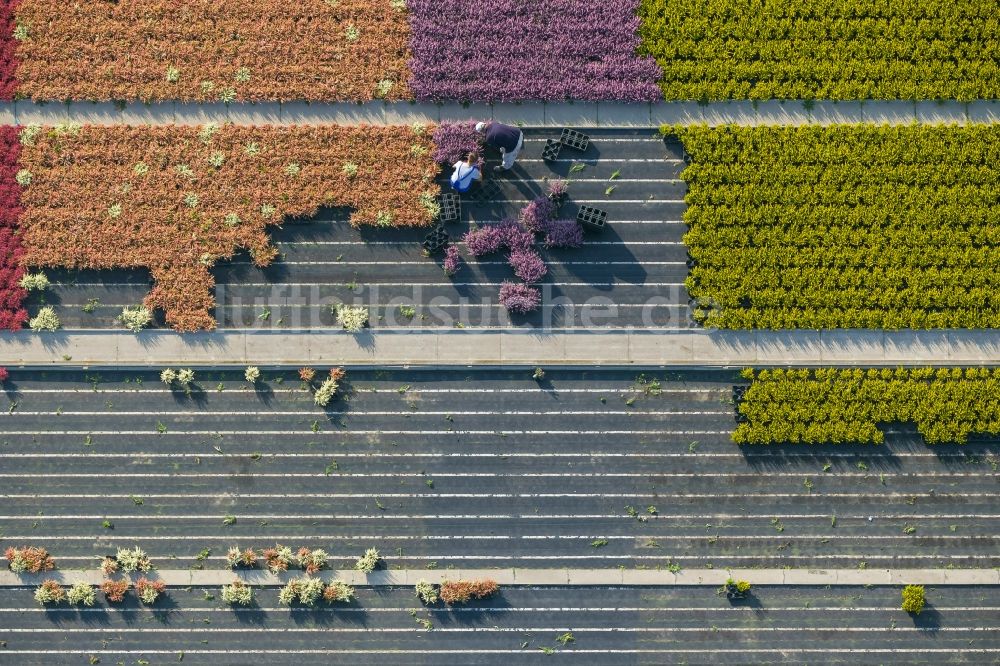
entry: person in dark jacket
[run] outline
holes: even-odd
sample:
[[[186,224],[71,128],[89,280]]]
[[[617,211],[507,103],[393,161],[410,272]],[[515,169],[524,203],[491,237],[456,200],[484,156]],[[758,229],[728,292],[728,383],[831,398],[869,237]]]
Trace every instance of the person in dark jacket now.
[[[502,164],[494,168],[494,172],[511,169],[523,147],[524,139],[523,133],[519,128],[494,121],[487,121],[476,124],[476,130],[485,135],[485,143],[500,150],[502,158]]]

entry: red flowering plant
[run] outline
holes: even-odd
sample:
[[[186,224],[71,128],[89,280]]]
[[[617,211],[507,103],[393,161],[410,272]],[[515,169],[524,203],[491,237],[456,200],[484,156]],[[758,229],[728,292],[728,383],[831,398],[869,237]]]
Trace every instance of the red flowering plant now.
[[[0,330],[19,330],[28,319],[28,314],[22,304],[28,293],[19,283],[25,272],[22,263],[24,251],[18,229],[22,209],[20,203],[22,187],[17,180],[21,147],[18,127],[4,126],[0,128]],[[0,79],[0,88],[4,83]]]
[[[17,87],[17,78],[16,73],[18,65],[17,50],[18,41],[15,37],[14,32],[17,26],[15,12],[21,0],[4,0],[0,5],[0,100],[7,101],[13,100]]]

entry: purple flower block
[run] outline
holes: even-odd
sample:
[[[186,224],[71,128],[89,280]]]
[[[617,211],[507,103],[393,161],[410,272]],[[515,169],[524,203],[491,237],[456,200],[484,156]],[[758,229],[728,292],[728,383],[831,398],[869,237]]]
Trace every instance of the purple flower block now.
[[[443,266],[445,274],[450,277],[458,272],[462,265],[463,261],[458,249],[456,245],[450,245],[446,251]]]
[[[525,206],[520,213],[520,222],[529,230],[535,233],[540,233],[544,231],[546,223],[555,217],[556,211],[556,206],[548,197],[538,197]]]
[[[538,309],[541,301],[541,294],[539,290],[524,284],[516,283],[509,281],[504,281],[501,285],[499,295],[500,304],[510,312],[518,314],[525,314]]]
[[[663,99],[658,83],[664,74],[652,57],[638,54],[640,35],[639,0],[487,0],[478,3],[465,0],[407,0],[409,14],[411,89],[419,101],[482,101],[505,102],[523,100],[562,101],[566,99],[646,102]],[[486,40],[489,48],[475,46]]]
[[[478,152],[483,146],[483,135],[475,130],[476,120],[459,122],[446,122],[439,125],[433,130],[432,139],[434,146],[433,159],[439,163],[451,165],[460,160],[465,159],[470,152]]]
[[[481,228],[471,230],[464,235],[463,241],[466,245],[468,250],[471,255],[478,258],[498,251],[504,244],[504,237],[500,228],[496,226],[486,226]]]
[[[584,241],[584,235],[582,227],[574,220],[554,220],[547,223],[545,229],[545,233],[544,244],[546,248],[577,248],[582,246]]]
[[[534,233],[520,225],[517,221],[511,220],[506,220],[496,227],[501,237],[503,246],[512,251],[526,251],[531,249],[535,243],[535,238]]]
[[[526,283],[535,283],[547,274],[547,268],[545,262],[534,250],[517,250],[510,253],[508,260],[509,265],[513,268],[515,275]]]

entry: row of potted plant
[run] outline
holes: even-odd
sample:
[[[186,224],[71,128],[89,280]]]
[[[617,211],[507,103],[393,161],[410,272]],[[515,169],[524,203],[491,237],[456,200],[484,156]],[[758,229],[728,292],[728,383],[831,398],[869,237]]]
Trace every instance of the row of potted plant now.
[[[276,544],[275,546],[262,549],[232,547],[227,551],[226,562],[228,569],[253,569],[262,565],[274,574],[286,571],[293,565],[302,569],[307,574],[314,574],[328,567],[329,555],[324,549],[301,547],[295,550],[287,546]],[[371,573],[379,566],[382,560],[380,553],[376,548],[369,548],[356,561],[353,568],[364,573]]]
[[[414,596],[427,606],[436,604],[439,600],[450,606],[491,597],[499,592],[499,586],[495,581],[488,579],[470,580],[444,581],[440,584],[434,584],[424,580],[418,581],[414,587]],[[279,590],[278,597],[279,604],[290,606],[299,605],[314,607],[322,600],[328,603],[349,602],[355,599],[355,591],[352,586],[342,581],[336,580],[326,582],[318,578],[300,578],[288,582]],[[255,600],[255,592],[253,587],[240,580],[236,580],[222,587],[222,600],[234,606],[251,606]]]
[[[991,368],[959,368],[780,369],[746,370],[741,375],[751,383],[740,396],[736,407],[740,422],[733,433],[733,440],[739,444],[820,443],[883,443],[884,434],[878,425],[890,423],[914,423],[927,444],[966,443],[971,433],[1000,435],[1000,370]]]
[[[996,205],[1000,174],[993,166],[1000,157],[1000,128],[994,125],[942,126],[835,125],[822,127],[665,127],[661,130],[680,139],[693,162],[680,175],[688,186],[685,215],[690,272],[685,282],[698,322],[724,328],[992,328],[1000,326],[1000,254],[995,245],[1000,214]]]
[[[66,603],[74,605],[92,606],[96,603],[95,587],[84,581],[76,581],[67,588],[54,579],[46,579],[36,589],[34,595],[37,602],[44,606]],[[152,605],[166,593],[166,584],[162,581],[148,578],[144,576],[135,581],[134,588],[137,597],[144,605]],[[128,591],[134,587],[128,578],[109,579],[103,581],[98,587],[109,603],[122,603]]]

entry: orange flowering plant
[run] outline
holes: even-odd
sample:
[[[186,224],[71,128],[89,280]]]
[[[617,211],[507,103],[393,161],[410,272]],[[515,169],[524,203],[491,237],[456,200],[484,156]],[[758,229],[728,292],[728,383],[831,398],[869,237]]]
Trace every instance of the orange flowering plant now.
[[[277,256],[265,230],[287,216],[310,217],[321,207],[352,207],[351,224],[393,227],[429,225],[434,218],[439,187],[434,181],[438,168],[430,155],[432,147],[428,132],[422,127],[247,127],[207,125],[200,127],[85,127],[25,128],[22,132],[21,168],[32,175],[22,197],[21,225],[26,265],[83,268],[148,267],[156,284],[144,305],[165,310],[167,323],[181,331],[215,328],[212,265],[246,247],[256,265],[266,266]]]
[[[105,0],[22,0],[16,10],[19,95],[40,99],[230,101],[289,100],[357,101],[409,99],[410,28],[405,4],[395,0],[225,0],[120,0],[112,3]]]

